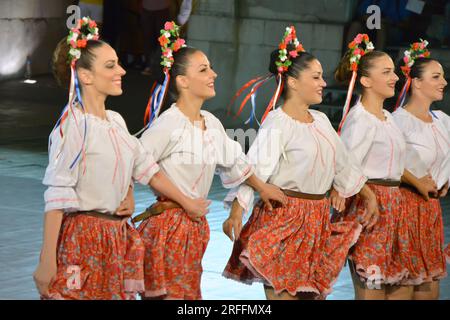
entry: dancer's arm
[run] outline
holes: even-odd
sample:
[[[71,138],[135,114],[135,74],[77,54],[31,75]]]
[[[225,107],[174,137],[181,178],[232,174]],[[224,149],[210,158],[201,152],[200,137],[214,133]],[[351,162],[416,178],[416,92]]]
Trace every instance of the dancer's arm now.
[[[53,210],[45,213],[44,223],[43,244],[42,246],[39,264],[33,275],[36,286],[40,294],[44,297],[48,296],[48,286],[56,274],[57,268],[57,244],[62,222],[63,212],[62,210]]]

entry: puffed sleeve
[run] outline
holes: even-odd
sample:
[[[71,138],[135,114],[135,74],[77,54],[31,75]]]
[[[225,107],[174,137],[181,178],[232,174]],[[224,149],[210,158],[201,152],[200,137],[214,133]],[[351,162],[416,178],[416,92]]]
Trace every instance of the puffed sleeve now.
[[[365,158],[375,138],[376,128],[367,117],[360,116],[360,112],[353,112],[353,114],[351,110],[341,132],[341,139],[348,151],[352,153],[358,164],[362,166]]]
[[[46,212],[53,210],[62,210],[66,212],[74,212],[79,211],[79,200],[75,188],[79,177],[81,159],[71,168],[81,149],[82,143],[83,125],[84,121],[82,113],[75,109],[75,117],[78,117],[76,122],[71,114],[68,116],[63,138],[61,137],[59,128],[55,129],[51,134],[51,144],[49,150],[49,162],[44,176],[43,183],[47,188],[44,194]]]
[[[243,151],[241,146],[238,142],[233,140],[227,135],[223,126],[219,120],[210,114],[207,114],[208,120],[208,125],[212,125],[214,130],[209,131],[212,136],[211,138],[217,141],[214,143],[215,147],[217,166],[216,171],[219,175],[224,187],[230,189],[239,186],[253,174],[254,170]]]
[[[265,183],[275,171],[279,164],[279,160],[282,154],[283,147],[282,134],[282,130],[278,126],[275,118],[271,112],[269,114],[265,121],[260,128],[255,140],[249,150],[247,154],[250,163],[254,165],[255,175]],[[240,186],[232,189],[227,195],[224,201],[226,208],[229,208],[234,199],[238,200],[241,207],[244,208],[244,212],[248,212],[253,205],[254,199],[254,189],[244,183]]]
[[[109,111],[110,115],[112,116],[114,121],[121,127],[124,141],[129,141],[128,145],[133,147],[134,161],[133,165],[132,176],[133,180],[141,184],[146,185],[149,183],[154,174],[155,174],[161,169],[158,165],[151,154],[145,150],[140,141],[129,133],[128,129],[124,120],[121,115],[113,111]],[[130,184],[132,183],[130,180]]]
[[[183,133],[185,126],[185,122],[170,109],[159,116],[142,135],[140,141],[143,147],[153,158],[157,163],[170,155],[172,150]]]

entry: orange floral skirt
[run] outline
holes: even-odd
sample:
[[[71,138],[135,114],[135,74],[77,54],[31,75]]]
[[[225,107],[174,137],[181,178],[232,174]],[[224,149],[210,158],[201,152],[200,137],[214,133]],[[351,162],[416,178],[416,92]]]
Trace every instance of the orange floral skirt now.
[[[387,284],[394,285],[399,285],[408,275],[408,267],[401,262],[407,261],[410,252],[408,245],[409,238],[406,226],[406,213],[405,206],[402,195],[398,187],[392,187],[370,184],[368,185],[375,194],[378,202],[380,216],[378,222],[370,232],[364,230],[361,234],[358,241],[350,252],[349,259],[353,262],[356,272],[359,276],[362,282],[370,282],[381,285]],[[342,214],[334,213],[332,221],[359,221],[360,217],[364,214],[366,209],[364,201],[358,194],[347,201],[346,206],[346,211]]]
[[[49,287],[49,299],[112,300],[135,299],[136,293],[144,291],[143,266],[144,248],[138,233],[124,221],[116,220],[111,220],[80,214],[65,214],[62,223],[58,244],[57,263],[57,274]]]
[[[422,198],[422,196],[406,188],[400,188],[402,194],[405,202],[407,217],[405,221],[409,237],[408,245],[410,247],[405,249],[410,253],[402,263],[408,268],[409,274],[403,284],[410,285],[419,285],[423,283],[441,279],[447,276],[445,256],[443,249],[444,243],[444,230],[442,216],[442,211],[439,200],[431,198],[427,201]]]
[[[254,207],[253,212],[248,221],[244,226],[239,237],[234,244],[232,254],[224,271],[223,276],[248,284],[255,282],[261,282],[273,288],[277,294],[286,291],[293,296],[301,292],[312,292],[323,298],[329,293],[345,262],[349,249],[357,240],[361,230],[361,224],[354,222],[346,222],[330,223],[330,199],[316,200],[310,200],[288,197],[288,203],[286,207],[276,208],[272,211],[267,210],[261,201]]]
[[[148,218],[139,225],[138,230],[145,246],[144,266],[145,288],[145,297],[154,298],[196,300],[202,299],[200,287],[202,271],[202,259],[208,243],[210,234],[208,223],[205,217],[202,217],[200,222],[195,222],[189,219],[185,211],[179,208],[165,210],[162,214]]]

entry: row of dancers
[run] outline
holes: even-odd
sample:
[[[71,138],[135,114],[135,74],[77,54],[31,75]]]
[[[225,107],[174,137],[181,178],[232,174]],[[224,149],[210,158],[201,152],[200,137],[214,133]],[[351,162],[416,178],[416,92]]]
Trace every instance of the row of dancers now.
[[[383,108],[384,101],[395,95],[395,85],[399,79],[390,55],[375,50],[367,35],[360,34],[350,44],[335,73],[336,80],[350,85],[341,122],[337,133],[326,115],[309,107],[321,103],[325,84],[321,62],[304,49],[293,26],[287,27],[278,48],[271,53],[268,74],[251,80],[242,87],[235,97],[250,89],[239,110],[250,100],[252,104],[251,119],[256,120],[255,96],[265,83],[275,79],[277,86],[261,120],[257,136],[246,155],[238,142],[228,137],[221,122],[211,113],[202,109],[204,102],[216,95],[214,83],[217,76],[204,52],[189,46],[179,36],[179,27],[173,22],[166,23],[159,39],[162,52],[159,71],[145,115],[148,123],[139,139],[130,134],[123,117],[105,107],[105,98],[122,94],[121,79],[125,75],[114,49],[100,39],[95,21],[84,17],[56,47],[52,67],[59,83],[69,86],[69,100],[49,138],[49,162],[43,182],[46,186],[44,232],[40,261],[34,273],[35,283],[42,299],[135,299],[139,295],[144,299],[201,299],[202,260],[210,235],[206,216],[210,202],[207,198],[215,174],[219,175],[224,188],[230,189],[224,201],[231,212],[223,224],[223,231],[235,244],[222,276],[248,284],[262,282],[267,299],[325,299],[347,260],[351,272],[356,299],[438,299],[439,281],[447,275],[442,212],[439,199],[448,193],[450,174],[450,117],[443,112],[429,110],[432,103],[443,99],[446,82],[441,64],[430,56],[426,41],[415,43],[406,51],[402,69],[405,85],[399,97],[397,110],[392,114]],[[158,200],[143,213],[130,219],[134,211],[133,186],[136,182],[151,187]],[[359,100],[350,108],[354,88],[359,94]],[[243,217],[251,212],[244,226]]]

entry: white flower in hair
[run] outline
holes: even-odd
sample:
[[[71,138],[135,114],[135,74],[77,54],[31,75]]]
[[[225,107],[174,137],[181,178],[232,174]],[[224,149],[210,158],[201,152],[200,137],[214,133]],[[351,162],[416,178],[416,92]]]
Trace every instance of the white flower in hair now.
[[[407,51],[404,51],[404,55],[408,57],[412,56],[411,55],[411,52],[409,50],[405,50]]]
[[[79,59],[81,55],[81,51],[79,49],[71,48],[69,52],[71,56],[76,57],[74,58]]]
[[[370,42],[366,45],[366,50],[374,50],[375,49],[373,44],[374,43]]]
[[[296,47],[299,46],[300,42],[296,39],[294,40],[294,44]]]
[[[412,60],[408,62],[408,66],[411,67],[414,65],[414,60]]]
[[[286,61],[287,57],[286,55],[282,55],[284,56],[280,56],[280,60],[283,62]]]
[[[292,29],[290,27],[286,27],[286,32],[291,33]]]
[[[352,56],[350,59],[350,62],[353,63],[357,61],[357,57],[356,56]]]
[[[88,18],[87,17],[83,17],[82,19],[84,23],[88,23]]]
[[[165,37],[169,39],[171,36],[170,32],[167,32],[167,30],[164,34]]]
[[[424,40],[424,45],[425,47],[428,46],[429,42],[426,40]]]
[[[88,33],[87,38],[88,41],[93,39],[94,37],[94,35],[90,34],[89,35]]]

